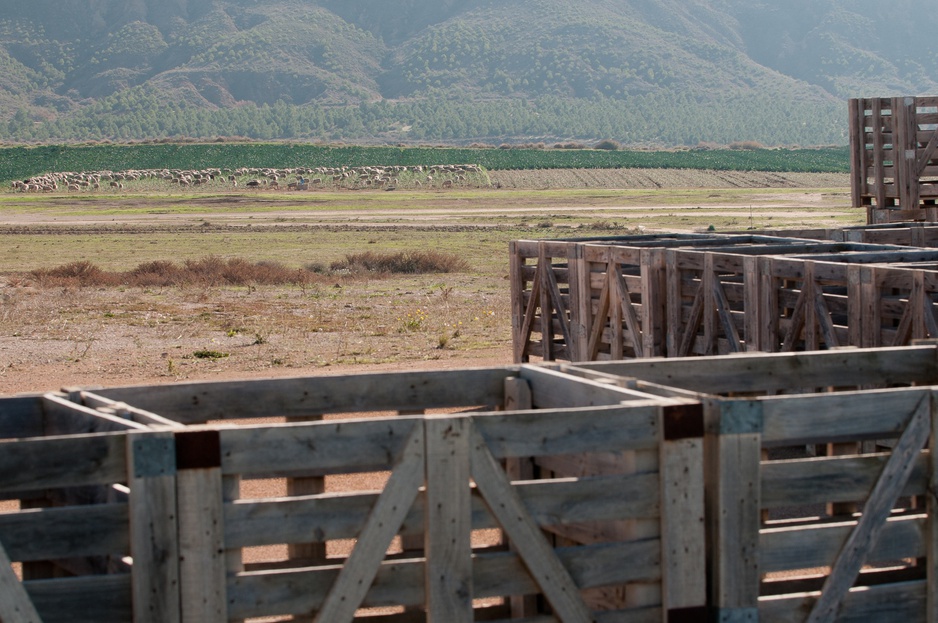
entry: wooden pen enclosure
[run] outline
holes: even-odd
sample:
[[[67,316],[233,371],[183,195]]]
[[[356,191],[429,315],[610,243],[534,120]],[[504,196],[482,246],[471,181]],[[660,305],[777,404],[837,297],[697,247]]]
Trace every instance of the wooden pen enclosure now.
[[[698,403],[528,367],[118,388],[0,399],[0,497],[21,502],[19,511],[0,512],[0,621],[70,621],[231,621],[290,616],[319,621],[466,621],[536,617],[564,621],[664,621],[674,612],[701,612],[705,604],[702,414]],[[274,498],[241,498],[253,479],[286,481],[286,493]],[[279,546],[276,559],[247,563],[246,551]],[[378,475],[381,486],[363,490],[353,484],[357,477]],[[691,432],[672,433],[679,420]],[[644,455],[640,470],[628,456]]]
[[[731,621],[937,621],[936,464],[931,453],[937,428],[938,347],[915,347],[514,366],[502,368],[81,390],[0,399],[0,494],[21,508],[0,513],[0,618],[6,623],[26,621],[240,621],[253,619],[380,622],[425,621]],[[260,498],[240,496],[259,477],[294,483],[281,496]],[[281,548],[273,559],[253,562],[246,552],[271,545]],[[368,474],[381,474],[380,486],[362,489],[348,483]]]
[[[847,346],[868,347],[909,345],[915,339],[938,338],[935,303],[938,299],[938,250],[897,245],[738,235],[716,235],[705,238],[654,236],[599,240],[517,241],[511,246],[513,343],[515,361],[546,360],[588,361],[666,356],[675,357],[746,352],[790,352]]]
[[[630,378],[639,391],[666,384],[712,395],[705,399],[709,601],[720,621],[800,622],[805,621],[921,622],[938,620],[938,529],[935,512],[938,463],[930,450],[938,441],[938,394],[933,384],[938,376],[938,353],[933,345],[909,348],[864,350],[850,349],[810,353],[622,361],[581,364],[554,364],[560,369],[589,378]]]
[[[867,223],[883,223],[897,221],[938,221],[938,130],[938,97],[898,97],[853,99],[849,100],[849,116],[851,159],[851,186],[853,207],[867,208]]]

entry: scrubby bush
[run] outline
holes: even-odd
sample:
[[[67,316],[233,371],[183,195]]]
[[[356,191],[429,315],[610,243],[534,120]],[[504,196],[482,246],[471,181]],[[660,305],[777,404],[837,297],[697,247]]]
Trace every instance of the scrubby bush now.
[[[347,255],[345,259],[332,264],[332,270],[347,270],[351,272],[393,273],[414,274],[459,272],[467,270],[469,266],[465,259],[453,254],[434,251],[410,251],[386,254],[368,252]]]

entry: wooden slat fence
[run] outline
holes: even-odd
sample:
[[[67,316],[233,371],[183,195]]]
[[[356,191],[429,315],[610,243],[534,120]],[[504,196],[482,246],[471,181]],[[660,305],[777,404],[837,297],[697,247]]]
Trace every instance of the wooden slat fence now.
[[[530,367],[418,373],[121,388],[9,399],[10,417],[64,422],[71,432],[53,438],[20,435],[0,440],[0,490],[8,499],[23,499],[37,490],[116,485],[128,492],[123,501],[16,511],[0,515],[0,583],[0,617],[4,621],[239,621],[258,617],[293,616],[316,621],[472,621],[475,617],[556,621],[665,621],[670,613],[699,611],[706,606],[703,539],[702,411],[697,402],[671,399]],[[656,455],[656,469],[636,471],[625,464],[590,475],[549,477],[539,470],[519,479],[520,466],[554,458],[590,463],[592,455],[614,456],[639,451]],[[120,557],[125,566],[53,579],[19,581],[9,564],[101,557]],[[256,478],[324,478],[325,492],[243,500],[229,486]],[[245,548],[323,543],[325,556],[319,559],[280,558],[266,562],[244,562]],[[387,474],[381,490],[334,490],[328,483],[375,472]],[[329,420],[250,424],[253,417],[283,417],[318,412]],[[655,525],[654,533],[635,536],[602,527],[640,521]],[[472,545],[472,531],[496,529],[503,534],[504,544]],[[695,434],[668,435],[669,421],[696,417]],[[556,543],[558,531],[590,534],[588,541]],[[199,424],[217,418],[221,411],[239,425]],[[629,587],[638,584],[647,589],[641,601],[629,596]],[[185,426],[156,413],[171,413],[191,423]],[[191,407],[194,396],[206,407],[203,413]],[[374,410],[391,410],[390,416],[374,417]],[[419,549],[401,552],[408,539]],[[350,554],[340,546],[355,539]],[[0,420],[8,413],[0,399]],[[267,397],[266,414],[257,403]],[[95,431],[122,427],[124,432]]]
[[[938,617],[935,582],[938,566],[934,498],[937,465],[930,450],[938,440],[938,414],[936,388],[917,386],[938,380],[938,362],[933,345],[919,347],[731,357],[565,364],[561,370],[629,379],[638,390],[655,391],[665,382],[724,396],[705,400],[708,508],[718,509],[708,515],[708,547],[714,554],[710,568],[710,597],[714,620],[779,622],[850,621],[935,621]],[[828,446],[829,456],[815,456],[813,448]],[[860,454],[859,448],[871,445],[877,451]]]
[[[908,345],[915,339],[938,338],[933,306],[938,299],[938,250],[859,243],[727,237],[709,241],[644,240],[645,245],[565,241],[545,243],[516,242],[513,246],[513,306],[514,358],[521,363],[531,359],[581,361],[669,356],[673,357],[748,352],[790,352],[851,346],[867,347]]]
[[[896,221],[938,221],[938,101],[937,97],[851,98],[848,107],[849,113],[851,156],[851,188],[853,206],[867,209],[867,222],[872,224]]]

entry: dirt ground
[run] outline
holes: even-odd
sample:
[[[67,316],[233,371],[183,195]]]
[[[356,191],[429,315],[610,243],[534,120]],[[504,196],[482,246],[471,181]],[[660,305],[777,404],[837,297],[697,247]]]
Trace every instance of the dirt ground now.
[[[487,277],[447,277],[446,287],[434,275],[392,284],[338,284],[301,292],[274,288],[228,289],[37,288],[27,280],[0,273],[0,394],[55,390],[68,386],[107,386],[203,379],[223,379],[334,374],[359,371],[504,365],[511,362],[508,287],[501,274],[489,277],[488,289],[479,283]],[[793,174],[624,169],[611,171],[510,171],[490,173],[494,184],[512,188],[556,188],[675,189],[676,200],[669,194],[634,195],[627,206],[618,205],[620,195],[606,201],[593,195],[549,194],[528,202],[515,191],[483,193],[470,199],[457,193],[428,192],[411,195],[406,206],[370,205],[391,193],[348,194],[339,204],[279,210],[278,205],[290,206],[290,196],[195,196],[178,199],[150,194],[74,198],[68,195],[7,196],[9,210],[0,211],[0,241],[16,242],[8,233],[50,234],[48,256],[35,257],[36,265],[47,265],[55,256],[58,236],[78,232],[87,235],[119,230],[131,231],[144,247],[148,233],[203,228],[210,217],[214,227],[251,225],[255,231],[294,227],[327,227],[349,222],[361,230],[424,227],[461,228],[469,218],[475,228],[503,224],[505,218],[549,218],[530,234],[545,237],[543,226],[577,226],[572,219],[666,212],[673,231],[690,230],[687,214],[707,211],[709,219],[727,213],[744,224],[754,201],[763,208],[762,219],[803,213],[808,222],[828,210],[844,209],[846,174]],[[710,196],[716,205],[702,207],[680,204],[680,189],[695,189],[693,197]],[[225,355],[217,358],[194,358],[196,351],[214,351]],[[423,313],[417,326],[407,322],[406,314]],[[741,196],[731,194],[739,188],[751,189]],[[174,204],[185,204],[185,211],[173,211]]]

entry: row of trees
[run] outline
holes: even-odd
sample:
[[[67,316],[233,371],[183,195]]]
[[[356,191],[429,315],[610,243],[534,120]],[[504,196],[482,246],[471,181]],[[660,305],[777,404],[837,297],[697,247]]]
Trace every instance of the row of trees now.
[[[206,109],[171,100],[160,94],[141,88],[127,90],[55,120],[32,119],[22,110],[7,123],[0,123],[0,139],[10,141],[136,140],[178,136],[195,137],[238,136],[254,139],[345,140],[399,142],[454,142],[524,140],[532,138],[590,140],[609,137],[625,144],[696,145],[701,142],[728,143],[748,139],[768,145],[801,145],[846,144],[844,107],[833,103],[828,107],[758,96],[705,101],[663,91],[624,99],[599,98],[574,99],[546,96],[531,100],[513,99],[467,102],[442,97],[400,102],[384,101],[348,106],[293,105],[281,102],[270,105],[247,104],[227,109]]]

